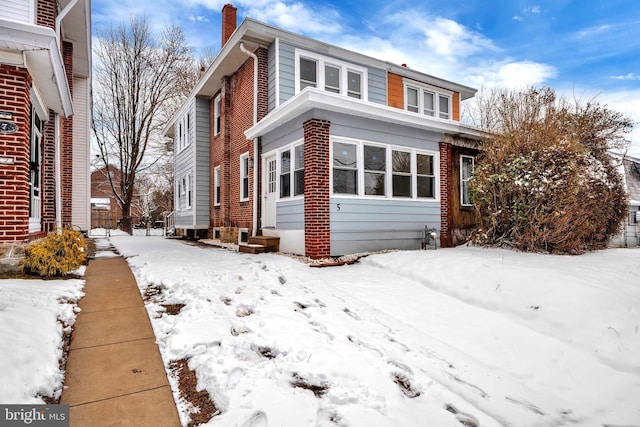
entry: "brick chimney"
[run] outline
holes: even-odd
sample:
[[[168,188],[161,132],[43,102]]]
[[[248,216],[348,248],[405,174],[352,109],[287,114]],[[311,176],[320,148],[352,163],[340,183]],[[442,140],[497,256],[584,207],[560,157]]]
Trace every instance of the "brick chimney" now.
[[[232,5],[228,3],[229,4],[225,4],[222,10],[222,31],[221,48],[224,46],[235,30],[237,25],[237,8]]]

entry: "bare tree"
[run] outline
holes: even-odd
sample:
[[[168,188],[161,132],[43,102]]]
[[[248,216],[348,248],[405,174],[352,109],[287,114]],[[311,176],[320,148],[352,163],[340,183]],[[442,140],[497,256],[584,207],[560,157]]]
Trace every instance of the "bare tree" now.
[[[193,58],[185,40],[182,30],[178,27],[167,27],[158,37],[152,33],[146,19],[132,18],[128,25],[122,24],[112,27],[100,36],[94,50],[95,65],[94,70],[94,106],[93,129],[102,162],[108,171],[117,171],[118,178],[109,173],[109,181],[115,197],[122,210],[121,229],[131,233],[131,209],[134,196],[137,176],[158,162],[167,161],[168,151],[161,135],[162,128],[197,80]]]

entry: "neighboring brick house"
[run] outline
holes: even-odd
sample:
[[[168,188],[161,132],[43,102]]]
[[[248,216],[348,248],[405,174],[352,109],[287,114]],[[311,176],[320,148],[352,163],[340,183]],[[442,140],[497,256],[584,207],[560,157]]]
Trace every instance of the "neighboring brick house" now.
[[[117,228],[122,218],[122,210],[112,190],[106,167],[102,167],[91,172],[91,228]],[[132,200],[131,215],[134,225],[141,220],[141,212],[139,206],[139,196],[135,193]],[[114,166],[109,166],[109,170],[115,187],[118,188],[120,184],[122,171]]]
[[[320,258],[370,250],[420,248],[425,228],[437,229],[441,246],[451,246],[462,242],[473,223],[473,208],[468,201],[467,182],[483,134],[477,129],[460,123],[460,102],[475,95],[475,89],[314,40],[247,18],[236,28],[236,8],[226,4],[222,11],[222,48],[184,105],[171,120],[164,133],[175,141],[175,227],[192,236],[211,234],[224,240],[238,241],[244,235],[279,236],[280,250]]]
[[[2,0],[0,4],[0,247],[19,245],[43,236],[58,227],[67,226],[87,230],[90,224],[89,203],[89,148],[91,47],[90,28],[90,0]]]

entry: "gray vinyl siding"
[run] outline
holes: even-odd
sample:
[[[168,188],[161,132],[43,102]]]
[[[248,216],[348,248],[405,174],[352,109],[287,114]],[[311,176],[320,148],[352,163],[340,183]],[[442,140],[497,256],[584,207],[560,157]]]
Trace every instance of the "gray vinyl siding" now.
[[[384,69],[368,68],[368,100],[369,102],[387,105],[387,75]]]
[[[276,207],[276,225],[277,229],[286,230],[304,230],[304,199],[296,199],[294,200],[282,200],[277,202]]]
[[[208,99],[202,98],[196,98],[195,127],[195,159],[196,169],[194,187],[195,192],[194,197],[195,219],[197,227],[201,227],[208,228],[210,222],[209,218],[210,194],[209,188],[210,180],[210,104]]]
[[[295,95],[295,46],[280,41],[279,46],[279,79],[280,88],[279,86],[280,105]],[[387,105],[387,79],[385,70],[376,68],[366,67],[368,71],[368,101],[384,105]],[[341,57],[336,59],[343,60]],[[269,109],[271,112],[271,104]],[[269,102],[271,103],[271,96]]]
[[[210,108],[208,100],[203,98],[189,100],[188,108],[184,114],[191,114],[191,125],[187,137],[188,143],[184,149],[174,155],[175,177],[174,186],[175,198],[175,225],[179,228],[207,228],[209,224],[209,179],[210,175],[209,168],[209,112]],[[192,203],[191,208],[186,208],[187,195],[177,194],[179,181],[190,172],[192,179]],[[178,124],[176,124],[175,134],[178,134]]]
[[[295,95],[295,47],[289,43],[280,42],[279,45],[280,49],[279,56],[279,87],[280,105]]]
[[[353,198],[331,197],[330,204],[331,255],[335,256],[353,253],[385,249],[419,249],[421,245],[423,232],[426,227],[440,229],[440,202],[426,201],[387,199],[382,200]]]
[[[268,52],[268,112],[270,112],[277,107],[276,100],[276,72],[277,68],[276,53],[277,55],[276,49],[277,43],[275,42],[270,45]]]

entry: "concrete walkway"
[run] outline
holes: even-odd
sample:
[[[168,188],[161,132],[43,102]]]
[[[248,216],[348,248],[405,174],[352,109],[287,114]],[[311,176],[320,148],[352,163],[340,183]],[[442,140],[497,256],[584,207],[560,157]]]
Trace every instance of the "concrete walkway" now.
[[[67,372],[60,403],[70,405],[70,427],[97,426],[180,426],[179,418],[165,371],[145,307],[134,277],[125,260],[121,257],[91,259],[86,270],[85,295],[79,303],[81,310],[75,324],[66,368]]]

